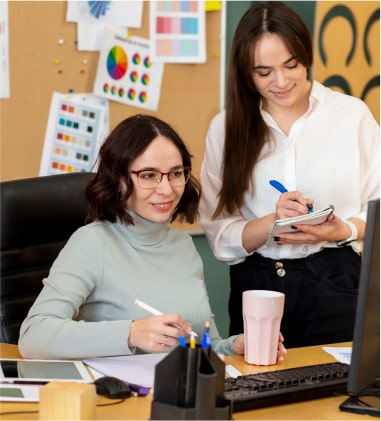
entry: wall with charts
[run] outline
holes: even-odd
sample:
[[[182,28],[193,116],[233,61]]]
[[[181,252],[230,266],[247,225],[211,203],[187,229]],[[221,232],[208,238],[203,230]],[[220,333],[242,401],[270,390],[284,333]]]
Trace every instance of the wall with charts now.
[[[8,5],[9,25],[9,52],[10,98],[0,99],[1,125],[1,181],[38,176],[59,163],[48,159],[49,151],[44,151],[44,139],[54,125],[60,125],[62,130],[51,131],[56,140],[55,155],[70,158],[70,154],[58,145],[64,140],[68,144],[87,147],[86,153],[71,150],[78,162],[77,168],[65,167],[69,170],[77,170],[85,167],[87,161],[91,161],[95,150],[95,129],[101,131],[114,126],[125,117],[138,113],[151,113],[165,120],[174,126],[186,142],[194,156],[194,173],[198,177],[203,154],[206,131],[211,118],[219,112],[220,70],[221,13],[218,3],[204,14],[203,24],[192,19],[168,20],[168,10],[156,8],[155,14],[161,34],[156,41],[157,54],[164,56],[166,62],[151,62],[146,45],[150,35],[150,20],[152,3],[172,8],[181,2],[143,2],[140,27],[128,27],[128,32],[109,33],[105,30],[102,36],[106,46],[102,51],[78,50],[78,31],[91,31],[85,24],[80,29],[76,22],[68,21],[68,1],[43,1],[23,2],[9,1]],[[204,32],[204,48],[198,58],[192,57],[197,49],[196,41],[188,41],[197,29]],[[163,33],[176,31],[178,36],[187,33],[178,45]],[[188,62],[177,63],[174,54],[188,56]],[[49,122],[51,108],[56,110],[55,122]],[[155,84],[160,84],[160,95],[150,88]],[[75,130],[86,132],[85,138],[74,135]],[[134,89],[134,82],[139,82],[146,90]],[[81,94],[96,92],[97,96],[84,98]],[[45,168],[40,165],[45,154]],[[115,2],[125,4],[138,2]],[[91,124],[96,120],[102,124]]]
[[[178,130],[189,146],[194,156],[194,173],[198,177],[204,150],[205,135],[211,118],[219,111],[221,70],[220,43],[226,36],[226,60],[229,54],[232,37],[239,19],[252,2],[235,0],[227,2],[227,21],[225,34],[221,34],[221,11],[216,7],[205,13],[204,25],[194,17],[170,19],[168,12],[182,4],[188,4],[189,9],[181,13],[194,12],[191,7],[202,2],[170,1],[143,1],[140,27],[129,26],[128,31],[113,27],[113,34],[106,29],[98,41],[103,43],[103,48],[92,52],[79,35],[92,33],[92,27],[83,22],[80,27],[74,20],[69,6],[80,2],[58,1],[8,2],[9,58],[10,98],[0,99],[0,118],[1,156],[0,177],[2,181],[36,176],[56,171],[86,170],[95,157],[101,136],[127,116],[141,112],[154,114],[170,123]],[[380,62],[380,25],[378,1],[287,1],[288,5],[292,7],[303,17],[313,36],[315,59],[313,75],[316,79],[335,89],[357,96],[365,101],[379,122],[380,112],[379,72]],[[153,18],[157,21],[158,33],[153,42],[156,55],[165,62],[150,60],[147,45]],[[206,37],[205,50],[196,55],[198,38],[192,39],[192,33],[198,31]],[[116,2],[119,6],[140,3],[136,2]],[[3,32],[2,17],[0,12],[0,39]],[[48,150],[45,138],[54,139]],[[66,160],[76,161],[75,165],[62,163]],[[183,54],[183,63],[175,62]],[[82,2],[96,4],[114,2]],[[62,142],[71,147],[63,149]],[[73,134],[76,130],[85,136]],[[97,93],[90,98],[89,93]],[[176,43],[173,37],[176,31]],[[221,2],[204,2],[208,4]]]

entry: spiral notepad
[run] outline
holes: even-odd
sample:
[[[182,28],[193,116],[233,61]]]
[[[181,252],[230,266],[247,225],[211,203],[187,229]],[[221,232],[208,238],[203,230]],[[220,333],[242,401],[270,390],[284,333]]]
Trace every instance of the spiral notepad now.
[[[304,224],[313,225],[317,225],[322,223],[326,221],[329,216],[334,210],[334,206],[330,204],[330,206],[307,214],[294,217],[276,220],[274,225],[270,233],[267,243],[268,246],[275,245],[276,243],[273,237],[280,233],[290,232],[294,233],[298,231],[290,227],[293,225]]]

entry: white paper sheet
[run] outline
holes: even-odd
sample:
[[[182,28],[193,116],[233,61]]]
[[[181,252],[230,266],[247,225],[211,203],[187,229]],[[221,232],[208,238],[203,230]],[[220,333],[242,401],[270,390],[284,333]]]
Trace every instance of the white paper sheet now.
[[[100,51],[102,46],[103,39],[105,28],[111,29],[110,25],[88,23],[86,22],[77,22],[77,36],[78,42],[77,47],[79,51]],[[114,32],[121,36],[126,36],[128,31],[127,28],[115,26],[111,27]]]
[[[225,377],[227,378],[231,377],[232,378],[236,378],[241,375],[243,374],[233,366],[231,365],[226,365],[225,368]]]
[[[92,358],[84,359],[83,363],[87,365],[91,370],[92,375],[96,378],[102,377],[102,375],[116,377],[126,382],[149,388],[153,388],[154,384],[155,365],[168,355],[168,353],[157,353],[155,354],[148,354],[97,358]],[[241,372],[231,365],[225,365],[225,376],[235,378],[241,375]]]
[[[143,0],[115,1],[80,1],[76,0],[67,2],[67,10],[66,19],[70,22],[106,23],[113,25],[128,27],[141,28],[143,5]]]
[[[10,89],[9,66],[9,35],[8,26],[9,22],[8,15],[8,1],[0,1],[0,98],[10,98]]]
[[[352,348],[350,347],[322,347],[322,349],[326,352],[330,354],[340,362],[347,364],[351,364],[351,358]]]
[[[169,353],[157,353],[155,354],[150,354],[110,357],[84,359],[83,362],[90,367],[107,376],[111,376],[116,377],[124,381],[153,389],[154,381],[155,367],[157,363],[161,361]]]

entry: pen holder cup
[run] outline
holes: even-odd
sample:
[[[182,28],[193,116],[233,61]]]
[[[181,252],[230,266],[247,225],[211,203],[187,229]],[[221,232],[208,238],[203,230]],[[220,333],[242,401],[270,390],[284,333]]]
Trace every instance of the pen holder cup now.
[[[194,348],[178,346],[166,357],[156,365],[153,396],[151,407],[151,420],[232,420],[232,404],[224,398],[225,363],[210,349]]]

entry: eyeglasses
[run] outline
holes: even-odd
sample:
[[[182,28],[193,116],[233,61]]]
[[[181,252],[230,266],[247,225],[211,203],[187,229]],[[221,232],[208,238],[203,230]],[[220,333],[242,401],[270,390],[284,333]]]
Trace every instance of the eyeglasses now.
[[[171,186],[174,187],[181,187],[185,185],[189,179],[191,171],[191,167],[179,167],[166,173],[154,170],[129,171],[129,173],[135,174],[137,177],[137,181],[140,187],[144,189],[155,189],[162,180],[164,175],[166,175]]]

